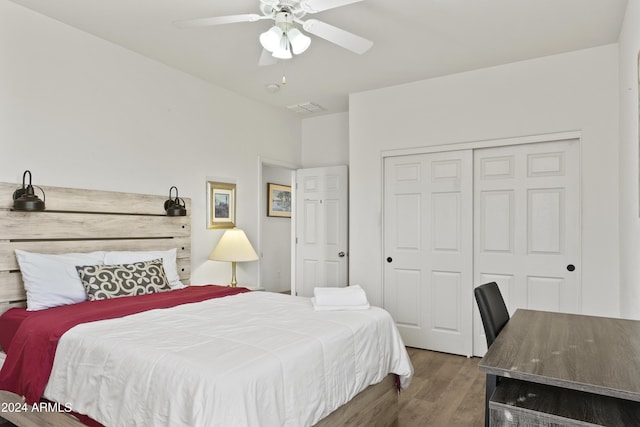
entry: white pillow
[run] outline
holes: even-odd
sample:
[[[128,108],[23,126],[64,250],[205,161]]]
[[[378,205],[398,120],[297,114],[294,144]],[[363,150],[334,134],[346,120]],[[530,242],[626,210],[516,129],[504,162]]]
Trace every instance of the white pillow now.
[[[177,250],[174,248],[166,251],[116,251],[106,252],[104,260],[104,264],[108,265],[113,264],[129,264],[144,261],[149,261],[162,258],[163,262],[163,267],[171,288],[176,290],[186,287],[180,280],[178,273],[176,261],[176,256]]]
[[[75,267],[86,265],[103,265],[105,252],[54,254],[44,254],[15,250],[16,255],[20,268],[27,297],[27,311],[34,311],[86,301],[87,297],[83,286]]]

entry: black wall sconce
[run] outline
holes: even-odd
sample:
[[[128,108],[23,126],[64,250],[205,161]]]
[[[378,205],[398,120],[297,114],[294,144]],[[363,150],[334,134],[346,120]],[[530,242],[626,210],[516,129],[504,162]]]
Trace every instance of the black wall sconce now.
[[[31,172],[27,169],[23,174],[22,187],[17,189],[13,194],[13,201],[14,199],[13,209],[19,211],[41,211],[45,210],[45,201],[40,199],[35,193],[32,184]],[[38,187],[43,195],[43,199],[47,200],[43,188]],[[29,180],[28,185],[25,185],[26,175],[29,174]]]
[[[184,200],[178,197],[178,191],[177,187],[173,186],[170,188],[169,199],[165,201],[164,206],[167,216],[186,216],[187,212],[186,207]],[[174,199],[171,198],[171,193],[174,188],[176,194]]]

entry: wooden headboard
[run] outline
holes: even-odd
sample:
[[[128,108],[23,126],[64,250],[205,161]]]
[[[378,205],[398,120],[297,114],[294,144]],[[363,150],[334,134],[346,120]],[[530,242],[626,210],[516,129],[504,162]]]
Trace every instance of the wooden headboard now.
[[[177,248],[177,266],[181,281],[188,285],[190,277],[190,222],[191,200],[184,198],[188,215],[183,217],[169,217],[165,215],[164,202],[169,196],[150,195],[41,186],[46,194],[46,210],[42,212],[31,212],[13,211],[13,193],[21,184],[0,183],[0,314],[14,306],[25,306],[26,297],[14,250],[18,249],[33,252],[54,254],[72,252],[89,252],[103,250],[162,250]],[[42,196],[36,187],[36,195]]]

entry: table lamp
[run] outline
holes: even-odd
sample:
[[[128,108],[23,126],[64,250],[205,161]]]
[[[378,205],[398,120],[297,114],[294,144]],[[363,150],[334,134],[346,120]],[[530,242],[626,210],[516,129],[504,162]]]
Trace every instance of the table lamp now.
[[[234,287],[237,285],[236,274],[236,263],[250,261],[258,260],[259,258],[243,230],[237,228],[233,228],[225,231],[225,232],[209,256],[209,260],[232,262],[232,278],[230,286]]]

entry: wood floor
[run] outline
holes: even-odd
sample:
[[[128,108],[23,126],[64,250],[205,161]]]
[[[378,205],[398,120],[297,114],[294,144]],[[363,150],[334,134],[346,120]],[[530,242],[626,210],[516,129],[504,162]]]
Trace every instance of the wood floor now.
[[[452,426],[459,427],[484,426],[484,408],[485,376],[479,372],[477,366],[481,358],[469,358],[424,350],[408,348],[409,353],[415,372],[412,382],[407,390],[401,393],[399,399],[400,406],[398,427],[439,426]]]
[[[398,427],[419,427],[423,426],[436,427],[484,427],[484,407],[485,377],[479,371],[477,366],[481,358],[469,358],[424,350],[408,348],[409,353],[415,372],[412,382],[408,389],[401,393],[399,399],[400,408],[399,413]],[[0,427],[12,427],[10,423],[4,424],[0,423]]]

